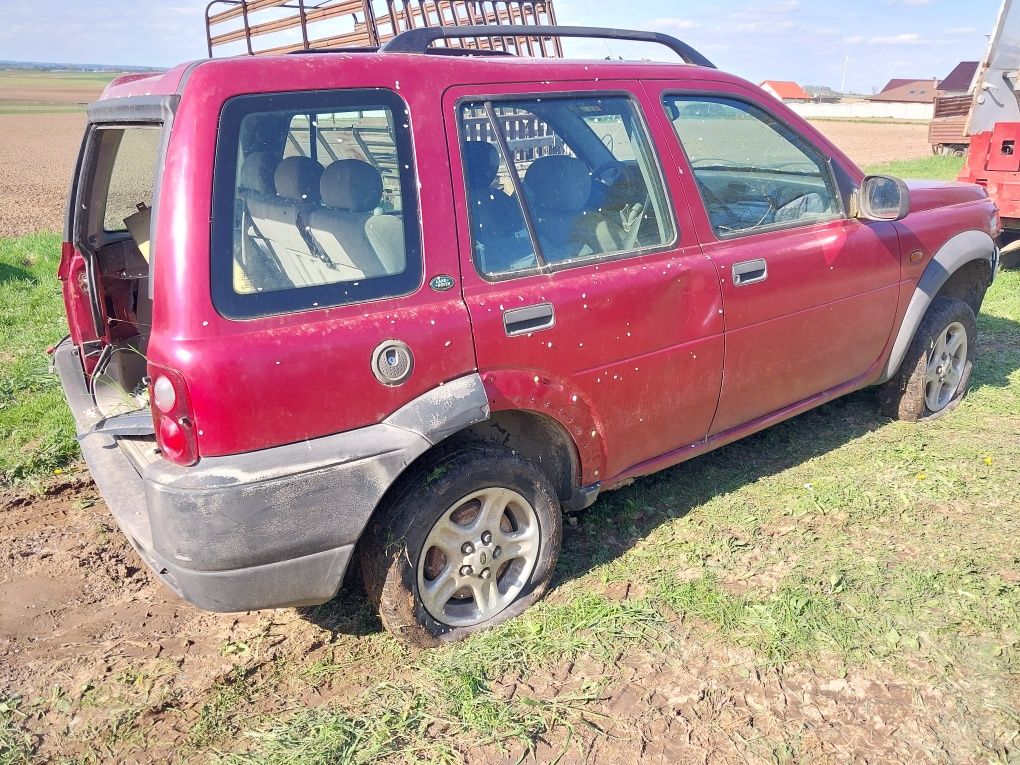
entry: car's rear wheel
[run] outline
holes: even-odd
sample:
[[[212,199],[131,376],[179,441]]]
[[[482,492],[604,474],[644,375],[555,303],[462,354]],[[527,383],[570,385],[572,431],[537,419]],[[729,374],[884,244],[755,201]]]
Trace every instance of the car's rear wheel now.
[[[560,548],[561,526],[559,503],[550,480],[530,462],[511,451],[485,444],[472,443],[445,450],[407,476],[387,507],[372,521],[361,546],[361,564],[368,595],[376,602],[384,627],[404,642],[422,647],[458,640],[514,617],[543,596],[549,584]]]
[[[971,376],[977,336],[976,320],[972,309],[965,301],[952,298],[937,298],[931,305],[921,323],[896,375],[879,388],[879,397],[883,412],[894,419],[916,421],[936,418],[956,407],[967,392]]]

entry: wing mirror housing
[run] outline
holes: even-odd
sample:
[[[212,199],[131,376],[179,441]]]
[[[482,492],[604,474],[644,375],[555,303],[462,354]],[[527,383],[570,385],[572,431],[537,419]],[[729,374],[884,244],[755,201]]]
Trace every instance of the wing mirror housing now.
[[[910,194],[909,189],[903,180],[889,176],[872,175],[865,177],[860,188],[854,193],[852,203],[853,217],[864,220],[879,221],[898,221],[906,217],[910,211]]]

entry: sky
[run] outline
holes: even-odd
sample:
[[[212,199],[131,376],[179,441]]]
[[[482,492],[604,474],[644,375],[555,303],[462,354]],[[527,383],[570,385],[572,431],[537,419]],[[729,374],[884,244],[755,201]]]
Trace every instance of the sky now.
[[[694,46],[721,68],[756,82],[766,79],[790,79],[805,85],[825,85],[839,89],[846,71],[846,90],[870,94],[892,78],[943,78],[959,61],[982,59],[1001,0],[761,0],[697,0],[554,0],[559,23],[648,29],[674,34]],[[10,60],[150,66],[167,66],[205,56],[204,0],[138,1],[133,2],[65,0],[0,0],[0,59]],[[572,55],[670,58],[670,52],[598,42],[573,42],[567,48]]]

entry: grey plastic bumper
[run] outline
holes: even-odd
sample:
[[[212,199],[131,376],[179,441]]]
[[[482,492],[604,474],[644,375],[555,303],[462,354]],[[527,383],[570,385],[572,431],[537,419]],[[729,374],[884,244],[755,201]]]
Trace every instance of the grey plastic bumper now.
[[[423,395],[380,424],[344,433],[240,455],[202,459],[197,465],[185,468],[160,460],[145,467],[140,475],[111,435],[91,429],[96,416],[76,349],[66,340],[55,350],[55,365],[76,422],[82,451],[97,486],[133,547],[162,578],[187,601],[211,611],[238,611],[322,603],[333,597],[341,584],[353,548],[383,494],[410,462],[451,433],[488,417],[487,399],[478,374],[461,378]]]

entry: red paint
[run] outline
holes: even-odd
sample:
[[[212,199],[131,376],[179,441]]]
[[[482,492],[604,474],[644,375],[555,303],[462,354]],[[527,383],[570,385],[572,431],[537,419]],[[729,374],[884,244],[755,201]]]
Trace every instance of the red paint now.
[[[1015,228],[1020,217],[1020,123],[998,123],[992,131],[983,132],[972,137],[966,163],[957,179],[963,182],[974,183],[984,187],[1004,218],[1014,219],[1013,225],[1006,228]]]
[[[594,61],[483,59],[364,54],[317,54],[212,61],[154,76],[114,81],[103,95],[108,98],[182,91],[163,172],[155,241],[153,326],[148,353],[151,364],[176,370],[190,402],[189,419],[201,456],[225,455],[310,439],[377,423],[407,402],[447,381],[479,370],[494,410],[524,409],[556,419],[575,440],[584,480],[609,485],[672,464],[872,381],[884,361],[916,280],[940,245],[962,229],[990,229],[993,209],[978,188],[946,184],[913,187],[915,213],[899,224],[842,221],[716,241],[683,153],[660,103],[663,92],[734,93],[759,104],[796,128],[857,183],[864,173],[812,127],[759,89],[731,75],[690,66]],[[249,92],[386,87],[406,100],[414,139],[425,263],[423,284],[412,296],[242,321],[228,320],[216,313],[210,298],[210,196],[219,112],[226,99]],[[679,241],[662,251],[496,283],[485,282],[472,265],[453,104],[459,96],[601,90],[630,93],[644,112],[677,218]],[[388,338],[404,339],[415,353],[415,371],[407,383],[393,388],[380,385],[369,368],[372,349]],[[85,262],[66,245],[60,274],[75,342],[88,341],[88,306],[75,284]],[[529,336],[506,337],[501,310],[541,302],[554,304],[556,326]],[[729,270],[734,262],[765,256],[770,277],[763,283],[734,288]],[[433,276],[452,274],[462,288],[437,293],[427,286]],[[918,264],[908,258],[916,250],[925,253]]]

